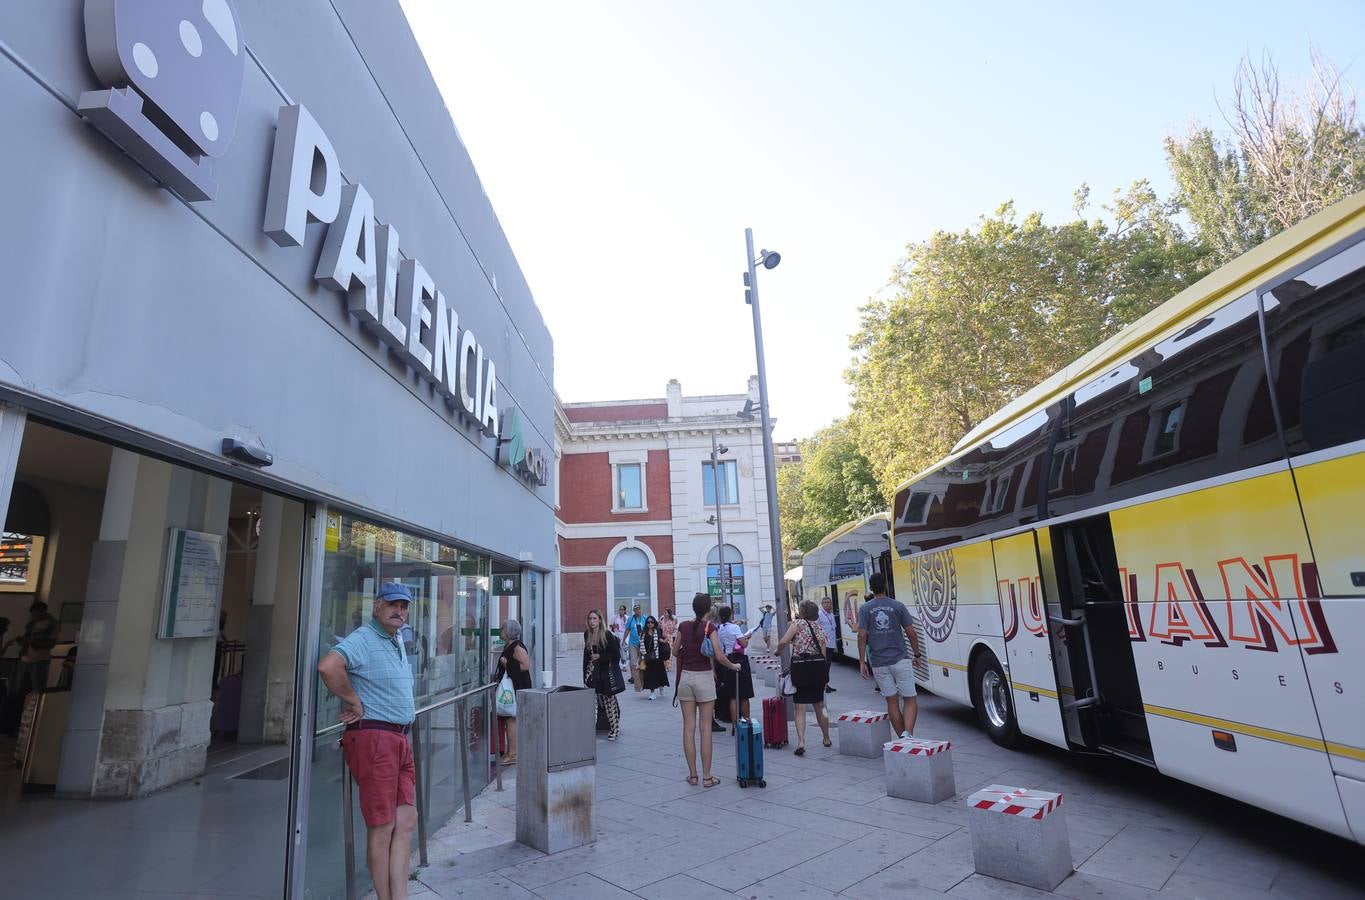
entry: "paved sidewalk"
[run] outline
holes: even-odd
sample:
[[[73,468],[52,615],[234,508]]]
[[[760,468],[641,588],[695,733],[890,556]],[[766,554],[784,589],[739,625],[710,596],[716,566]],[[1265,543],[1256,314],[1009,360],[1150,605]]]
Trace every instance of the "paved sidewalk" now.
[[[651,702],[629,689],[620,696],[623,732],[618,743],[597,739],[597,844],[548,856],[514,842],[515,777],[509,776],[501,795],[490,787],[475,801],[474,824],[453,823],[434,836],[413,896],[501,898],[813,898],[992,898],[1048,896],[1038,891],[974,874],[963,798],[977,787],[996,782],[1063,792],[1075,871],[1055,893],[1072,898],[1364,898],[1359,846],[1108,757],[1079,756],[1037,744],[1011,752],[993,745],[976,726],[973,711],[922,694],[918,736],[952,740],[958,797],[934,806],[886,797],[880,761],[842,757],[822,746],[812,716],[806,757],[793,757],[792,748],[765,751],[767,789],[740,789],[735,782],[733,737],[716,734],[714,772],[724,783],[711,791],[686,785],[678,712],[667,697]],[[831,705],[834,712],[878,706],[881,697],[849,667],[836,667]],[[560,671],[574,672],[578,659],[565,657]],[[759,697],[772,694],[759,683]]]

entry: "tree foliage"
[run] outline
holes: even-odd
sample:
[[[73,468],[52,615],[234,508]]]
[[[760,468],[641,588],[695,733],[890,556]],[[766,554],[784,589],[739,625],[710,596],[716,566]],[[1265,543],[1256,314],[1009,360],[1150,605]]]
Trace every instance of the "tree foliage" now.
[[[1354,91],[1336,66],[1314,53],[1312,82],[1304,92],[1288,92],[1283,89],[1276,63],[1267,55],[1256,65],[1248,56],[1240,62],[1234,81],[1232,107],[1226,118],[1231,133],[1223,139],[1206,126],[1196,126],[1183,138],[1167,137],[1165,144],[1168,164],[1177,185],[1179,202],[1220,265],[1327,206],[1365,188],[1365,131],[1358,117]]]
[[[781,467],[777,472],[779,507],[785,549],[805,552],[814,547],[822,537],[845,522],[862,517],[886,508],[886,499],[879,489],[871,465],[858,449],[845,420],[838,420],[801,443],[802,462]]]
[[[1076,220],[1049,226],[1037,212],[1020,218],[1009,202],[965,232],[936,232],[925,242],[911,245],[895,270],[889,297],[874,298],[861,308],[860,326],[851,343],[855,356],[847,375],[855,396],[849,424],[858,447],[870,461],[883,494],[891,497],[898,482],[946,453],[957,440],[985,416],[1204,274],[1206,251],[1186,236],[1174,219],[1172,205],[1160,202],[1146,182],[1137,182],[1108,207],[1109,221],[1082,218],[1089,199],[1086,187],[1077,192]]]

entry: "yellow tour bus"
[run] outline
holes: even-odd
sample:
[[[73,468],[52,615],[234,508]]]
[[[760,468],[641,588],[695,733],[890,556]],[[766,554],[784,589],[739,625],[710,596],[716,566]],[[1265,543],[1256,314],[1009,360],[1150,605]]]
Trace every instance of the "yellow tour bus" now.
[[[812,600],[821,610],[824,599],[832,600],[836,626],[835,653],[849,660],[857,660],[857,613],[868,593],[868,577],[875,572],[886,572],[889,578],[890,554],[888,548],[889,514],[881,512],[845,524],[824,537],[819,544],[802,557],[799,591],[788,595],[793,598]]]
[[[1010,746],[1023,735],[1061,747],[1106,752],[1365,844],[1365,196],[1363,192],[1313,216],[1214,272],[983,421],[942,461],[902,485],[894,498],[890,544],[898,595],[915,613],[928,658],[920,683],[938,695],[972,706],[993,740]]]

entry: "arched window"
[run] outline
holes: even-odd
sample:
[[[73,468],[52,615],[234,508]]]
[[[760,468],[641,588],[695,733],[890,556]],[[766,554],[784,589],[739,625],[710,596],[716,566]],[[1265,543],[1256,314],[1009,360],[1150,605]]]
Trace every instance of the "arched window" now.
[[[623,603],[629,608],[635,602],[641,602],[645,608],[649,608],[651,595],[649,560],[645,552],[638,548],[628,547],[617,553],[614,559],[613,582],[614,606]]]
[[[734,546],[726,544],[724,550],[724,561],[725,581],[723,585],[721,575],[720,554],[717,547],[710,548],[707,559],[707,592],[714,598],[731,597],[736,602],[744,600],[744,570],[742,554]]]

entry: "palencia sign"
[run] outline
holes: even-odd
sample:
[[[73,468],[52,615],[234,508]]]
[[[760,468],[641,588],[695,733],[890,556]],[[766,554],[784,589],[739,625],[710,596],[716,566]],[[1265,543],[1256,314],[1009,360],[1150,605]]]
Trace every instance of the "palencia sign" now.
[[[491,437],[499,434],[495,365],[469,327],[460,328],[458,312],[436,285],[420,261],[401,257],[397,228],[377,223],[373,200],[362,183],[344,185],[335,150],[323,130],[302,104],[280,108],[271,167],[263,231],[280,247],[300,247],[310,221],[328,225],[323,248],[314,276],[323,286],[346,295],[348,311],[398,353],[424,379],[432,383],[455,409]]]
[[[301,247],[310,222],[328,226],[314,279],[326,288],[345,294],[347,309],[441,394],[453,410],[489,437],[500,437],[496,366],[468,326],[461,327],[458,312],[419,261],[401,256],[398,229],[376,220],[373,200],[363,184],[344,184],[334,145],[302,104],[280,108],[270,171],[264,231],[279,247]],[[78,104],[80,112],[155,178],[189,202],[211,201],[217,189],[208,160],[225,154],[234,134],[244,77],[245,53],[240,20],[232,0],[86,0],[84,20],[88,58],[107,90],[84,92]],[[506,464],[526,481],[544,485],[547,481],[545,452],[525,447],[519,412],[513,411],[514,434],[498,442],[513,444]]]

